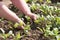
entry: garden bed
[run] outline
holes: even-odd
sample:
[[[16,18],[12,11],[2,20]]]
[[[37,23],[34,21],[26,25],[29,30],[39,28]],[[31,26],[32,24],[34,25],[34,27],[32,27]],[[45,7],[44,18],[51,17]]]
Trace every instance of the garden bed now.
[[[26,24],[27,24],[24,30],[22,30],[15,28],[17,25],[20,25],[13,22],[7,20],[3,18],[0,18],[0,40],[60,40],[60,3],[56,2],[58,3],[51,3],[51,1],[49,0],[45,1],[47,0],[28,0],[30,1],[26,0],[26,1],[32,12],[36,14],[36,16],[37,14],[39,18],[36,20],[35,21],[33,20],[29,17],[23,14],[22,13],[22,12],[17,9],[13,4],[8,4],[8,8],[16,13],[20,19],[21,18]],[[25,20],[23,20],[23,19],[24,19]]]

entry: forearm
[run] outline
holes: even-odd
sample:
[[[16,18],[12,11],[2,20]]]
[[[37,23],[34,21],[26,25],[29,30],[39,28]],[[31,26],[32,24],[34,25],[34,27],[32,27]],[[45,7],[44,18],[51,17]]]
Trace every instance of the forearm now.
[[[17,22],[20,20],[15,13],[9,10],[4,4],[0,2],[0,17],[3,17],[7,19],[12,21]]]
[[[24,0],[11,0],[12,2],[18,9],[23,11],[24,13],[25,14],[29,16],[30,16],[31,12],[28,6]]]

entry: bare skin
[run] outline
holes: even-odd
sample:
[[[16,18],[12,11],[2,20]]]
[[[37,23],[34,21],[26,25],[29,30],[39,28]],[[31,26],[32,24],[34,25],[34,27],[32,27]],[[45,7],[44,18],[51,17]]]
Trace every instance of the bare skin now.
[[[14,22],[20,23],[21,22],[22,22],[24,26],[26,24],[13,12],[7,8],[8,7],[3,4],[5,3],[0,2],[0,17],[4,17],[5,19],[10,20]],[[32,13],[24,0],[11,0],[14,5],[20,10],[22,10],[25,15],[29,16],[33,19],[36,20],[37,16],[37,15]],[[23,25],[22,28],[24,28]]]

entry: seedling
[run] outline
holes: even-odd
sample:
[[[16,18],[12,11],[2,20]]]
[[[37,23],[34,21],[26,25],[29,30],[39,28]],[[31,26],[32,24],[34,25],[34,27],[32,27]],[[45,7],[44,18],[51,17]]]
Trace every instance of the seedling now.
[[[23,24],[21,21],[20,23],[16,23],[14,24],[14,28],[17,28],[19,25],[20,27],[24,25]]]
[[[24,17],[28,20],[26,21],[30,21],[32,19],[30,17],[26,16]]]
[[[18,32],[14,39],[15,40],[19,40],[21,37],[20,32]]]

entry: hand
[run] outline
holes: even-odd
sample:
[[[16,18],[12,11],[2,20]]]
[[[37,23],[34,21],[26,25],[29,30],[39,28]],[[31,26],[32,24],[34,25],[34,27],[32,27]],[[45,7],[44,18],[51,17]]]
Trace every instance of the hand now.
[[[19,24],[17,28],[18,29],[24,29],[25,23],[21,20],[17,23]]]
[[[29,15],[31,16],[30,17],[35,20],[39,17],[35,14],[33,13]]]

